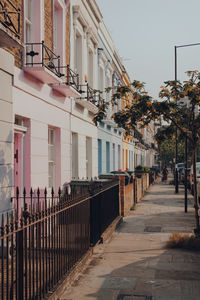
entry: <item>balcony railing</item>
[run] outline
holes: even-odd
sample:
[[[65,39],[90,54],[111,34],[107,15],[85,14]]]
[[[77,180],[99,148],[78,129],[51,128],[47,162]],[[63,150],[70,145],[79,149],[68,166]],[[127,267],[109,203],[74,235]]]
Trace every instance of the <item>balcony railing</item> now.
[[[9,0],[0,0],[0,23],[11,32],[18,38],[20,38],[20,9],[17,9],[13,3]]]
[[[79,75],[76,73],[71,69],[70,68],[68,64],[67,67],[67,80],[66,84],[69,85],[70,85],[76,89],[78,92],[80,88],[79,83]]]
[[[59,77],[64,76],[60,71],[60,56],[56,55],[51,49],[44,44],[44,40],[40,43],[26,43],[26,57],[25,66],[29,67],[33,67],[40,66],[45,67],[54,74]]]
[[[83,100],[84,100],[84,99],[98,106],[100,103],[104,101],[102,97],[101,96],[101,92],[98,90],[96,90],[90,87],[88,83],[84,85],[80,85],[80,93],[83,94],[87,94],[84,96],[80,98]]]
[[[97,113],[99,108],[100,103],[104,101],[103,100],[101,97],[101,92],[90,87],[88,83],[87,84],[81,85],[79,87],[79,95],[82,95],[78,97],[77,96],[76,103],[86,108],[93,113]]]
[[[60,77],[63,77],[61,82],[53,84],[52,85],[53,90],[58,92],[62,97],[69,97],[80,98],[79,89],[79,75],[72,70],[69,65],[65,66],[61,66],[60,69],[63,70],[63,69],[67,71],[62,74],[60,72]]]

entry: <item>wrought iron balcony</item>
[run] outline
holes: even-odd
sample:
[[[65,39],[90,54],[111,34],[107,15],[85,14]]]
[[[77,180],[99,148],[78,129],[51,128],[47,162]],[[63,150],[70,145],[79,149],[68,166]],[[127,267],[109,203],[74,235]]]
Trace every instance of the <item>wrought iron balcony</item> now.
[[[3,47],[15,47],[22,46],[22,44],[20,41],[20,18],[21,12],[20,14],[20,9],[16,8],[16,6],[9,0],[0,0],[0,46]]]
[[[62,82],[61,77],[65,75],[60,73],[60,56],[56,55],[51,49],[44,44],[44,40],[40,43],[27,43],[26,45],[25,62],[24,67],[24,71],[28,73],[39,80],[44,83],[50,84],[51,83],[58,83]]]
[[[75,101],[84,107],[85,107],[90,111],[94,113],[96,113],[101,102],[103,102],[103,100],[101,97],[101,92],[90,87],[88,83],[84,85],[80,85],[80,94],[82,95],[84,95]]]
[[[79,75],[72,70],[68,64],[65,68],[65,66],[60,67],[60,69],[66,69],[67,71],[66,73],[66,78],[63,77],[63,82],[61,83],[56,84],[52,84],[52,88],[58,92],[60,94],[66,97],[69,97],[80,98],[80,94],[79,79]],[[65,76],[64,74],[60,74],[63,76]]]
[[[67,65],[67,80],[66,84],[69,85],[73,86],[78,92],[79,90],[79,75],[70,69],[69,65]]]

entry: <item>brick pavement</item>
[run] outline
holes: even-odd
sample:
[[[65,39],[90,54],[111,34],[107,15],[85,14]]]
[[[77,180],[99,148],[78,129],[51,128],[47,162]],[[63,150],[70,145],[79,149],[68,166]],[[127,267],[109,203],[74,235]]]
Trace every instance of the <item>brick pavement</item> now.
[[[173,232],[192,232],[194,227],[194,212],[192,206],[192,199],[190,196],[188,213],[184,214],[184,198],[182,189],[179,195],[174,194],[174,186],[164,183],[158,183],[149,189],[143,200],[139,203],[135,211],[131,211],[119,228],[113,235],[110,241],[97,247],[94,254],[81,274],[71,287],[66,289],[58,299],[63,300],[145,300],[200,300],[200,253],[182,250],[172,249],[166,249],[165,244],[169,236]]]

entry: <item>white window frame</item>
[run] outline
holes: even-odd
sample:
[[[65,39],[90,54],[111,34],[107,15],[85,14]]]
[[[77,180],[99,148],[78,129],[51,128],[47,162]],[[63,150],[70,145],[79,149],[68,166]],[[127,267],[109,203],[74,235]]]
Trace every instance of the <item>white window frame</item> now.
[[[55,130],[54,128],[49,126],[48,129],[48,187],[51,188],[55,188],[55,174],[56,160],[55,149],[56,151],[55,142]],[[50,154],[53,148],[53,159],[52,157],[50,161]],[[51,175],[50,172],[50,165],[51,163],[53,172]],[[51,134],[53,131],[53,141],[51,141]],[[52,178],[52,184],[50,184],[50,178]]]
[[[74,45],[74,71],[79,74],[80,84],[83,84],[83,33],[80,32],[82,31],[77,29],[79,28],[76,28],[74,38],[75,36]],[[77,38],[78,39],[80,39],[80,43],[78,44]],[[80,62],[79,60],[80,58]]]
[[[53,22],[53,23],[53,51],[54,51],[56,55],[60,55],[62,64],[65,65],[65,41],[66,37],[65,36],[65,32],[66,12],[65,10],[66,6],[63,0],[54,0]],[[62,17],[62,23],[58,22],[60,21],[59,18]],[[59,45],[59,41],[61,41],[61,45]],[[64,72],[64,68],[62,71]],[[62,37],[59,36],[62,35]]]
[[[30,42],[32,42],[32,30],[33,22],[32,24],[33,14],[33,1],[35,0],[24,0],[24,41],[25,43]],[[30,28],[30,40],[27,40],[27,24]],[[27,10],[28,11],[28,3],[30,3],[30,9],[29,7],[30,11],[27,13],[30,14],[30,18],[29,19],[27,15],[26,14]]]
[[[91,48],[90,46],[88,49],[88,82],[91,87],[94,88],[94,53],[92,49]],[[90,62],[92,62],[92,66],[91,67]]]

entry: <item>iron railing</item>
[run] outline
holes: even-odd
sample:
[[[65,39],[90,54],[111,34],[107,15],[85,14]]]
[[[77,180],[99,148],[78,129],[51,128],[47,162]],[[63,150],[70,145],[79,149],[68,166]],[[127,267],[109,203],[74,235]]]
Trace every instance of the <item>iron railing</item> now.
[[[60,189],[55,197],[53,189],[48,197],[46,188],[44,191],[38,189],[34,194],[32,188],[29,195],[27,195],[25,189],[22,197],[19,196],[19,190],[16,191],[16,197],[12,199],[15,209],[10,215],[2,216],[0,226],[0,266],[1,270],[0,275],[0,299],[5,300],[44,299],[51,292],[55,289],[57,284],[67,275],[88,250],[91,243],[94,244],[100,239],[103,231],[119,213],[118,182],[101,183],[97,182],[84,186],[72,186],[70,194]]]
[[[61,74],[60,69],[61,69],[60,64],[60,56],[56,55],[51,49],[44,44],[44,40],[40,43],[26,43],[26,58],[25,65],[28,66],[38,66],[38,65],[46,67],[49,70],[59,77],[65,76],[63,75],[65,74]]]
[[[106,188],[100,187],[99,191],[92,196],[92,200],[90,203],[90,241],[91,245],[95,245],[99,240],[103,242],[102,238],[102,234],[111,223],[118,215],[119,217],[119,185],[117,181],[116,183],[111,185]]]
[[[79,90],[79,75],[72,70],[68,64],[67,67],[67,80],[66,84],[73,86],[78,92]]]
[[[60,66],[60,69],[65,69],[67,70],[66,75],[66,82],[64,79],[63,82],[65,84],[71,86],[78,92],[79,92],[80,85],[79,84],[79,74],[78,74],[71,69],[69,65],[65,66]],[[62,75],[61,73],[61,76],[65,76],[64,72]]]
[[[81,97],[81,99],[85,99],[85,100],[89,101],[95,105],[97,105],[97,106],[103,102],[104,102],[104,100],[101,96],[101,92],[98,90],[96,90],[90,87],[88,83],[84,85],[80,85],[80,94],[87,94],[83,97]]]
[[[0,0],[0,23],[2,24],[18,38],[20,38],[20,9],[17,9],[13,3],[9,0]]]

